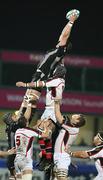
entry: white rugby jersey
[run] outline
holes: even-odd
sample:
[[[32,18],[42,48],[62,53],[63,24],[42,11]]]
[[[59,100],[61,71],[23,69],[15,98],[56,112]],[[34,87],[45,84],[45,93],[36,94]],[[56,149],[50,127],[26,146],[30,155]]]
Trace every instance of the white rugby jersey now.
[[[87,151],[88,155],[89,155],[90,159],[94,159],[95,161],[95,165],[98,172],[98,174],[102,174],[103,177],[103,145],[100,146],[98,146],[94,148],[91,150]]]
[[[55,152],[58,153],[64,153],[66,148],[72,145],[76,139],[78,135],[79,131],[79,128],[74,127],[69,125],[61,125],[66,129],[61,129],[55,143]]]
[[[51,79],[46,82],[47,91],[46,96],[46,106],[48,107],[49,106],[54,107],[54,102],[53,97],[57,97],[56,96],[61,98],[62,100],[62,96],[65,85],[65,80],[61,78],[53,78],[55,79]]]
[[[32,158],[33,148],[33,143],[34,137],[38,137],[39,136],[37,132],[36,131],[32,129],[27,127],[28,128],[21,128],[16,131],[15,136],[15,141],[16,151],[16,155],[23,155],[29,158]]]

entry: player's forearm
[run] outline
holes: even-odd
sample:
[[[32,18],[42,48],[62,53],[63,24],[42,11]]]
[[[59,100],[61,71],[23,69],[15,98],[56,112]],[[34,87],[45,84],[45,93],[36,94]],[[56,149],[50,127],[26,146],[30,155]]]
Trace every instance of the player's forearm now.
[[[55,101],[55,115],[57,120],[61,125],[63,122],[63,117],[60,111],[60,101]]]
[[[9,152],[10,151],[0,151],[0,157],[4,157],[10,155]]]
[[[24,115],[27,121],[29,121],[29,120],[31,116],[31,105],[32,107],[31,103],[29,103],[25,112]]]
[[[66,45],[67,41],[70,36],[72,28],[73,23],[72,22],[68,22],[66,26],[64,28],[60,36],[59,41],[60,42],[59,45],[60,46]]]
[[[73,157],[80,158],[85,158],[83,159],[88,158],[89,158],[89,156],[87,152],[85,151],[79,151],[71,152],[70,150],[69,154]]]

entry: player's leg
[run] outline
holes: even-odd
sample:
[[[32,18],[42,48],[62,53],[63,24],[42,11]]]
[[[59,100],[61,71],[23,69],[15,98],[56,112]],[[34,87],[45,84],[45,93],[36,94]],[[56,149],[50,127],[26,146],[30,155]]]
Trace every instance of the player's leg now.
[[[22,180],[22,176],[21,173],[17,173],[19,174],[16,174],[16,180]]]
[[[15,167],[16,179],[17,180],[22,180],[21,168],[20,170],[19,165],[19,159],[17,158],[15,158],[14,163]]]
[[[70,156],[69,156],[65,153],[54,153],[54,166],[55,168],[54,169],[57,180],[67,180],[68,178],[68,168],[71,162]]]
[[[12,155],[8,156],[7,162],[7,166],[10,172],[10,175],[9,180],[15,180],[16,178],[16,176],[14,164],[15,155]]]

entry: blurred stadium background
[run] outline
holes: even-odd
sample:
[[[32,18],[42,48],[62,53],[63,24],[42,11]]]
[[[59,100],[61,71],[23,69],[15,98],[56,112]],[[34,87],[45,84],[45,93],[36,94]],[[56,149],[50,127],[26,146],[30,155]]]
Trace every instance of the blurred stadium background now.
[[[15,83],[20,80],[25,81],[30,81],[38,62],[43,58],[45,51],[54,47],[58,39],[60,33],[63,27],[66,23],[65,15],[68,10],[75,8],[79,9],[81,12],[80,18],[74,27],[71,36],[71,40],[73,47],[70,55],[65,57],[65,61],[67,69],[66,82],[66,88],[63,97],[63,104],[61,109],[64,114],[83,113],[87,116],[87,123],[85,127],[81,128],[79,136],[72,148],[75,149],[88,149],[92,147],[91,145],[93,137],[99,130],[103,130],[103,49],[102,45],[103,39],[102,33],[103,25],[99,28],[98,26],[101,18],[101,11],[96,11],[97,6],[89,4],[86,2],[66,2],[48,3],[35,1],[35,3],[29,2],[13,4],[12,5],[7,2],[1,2],[0,10],[1,16],[0,41],[0,149],[3,150],[7,149],[7,141],[5,131],[5,125],[2,121],[3,114],[10,111],[13,112],[19,108],[25,91],[22,87],[21,89],[15,87]],[[76,159],[72,161],[77,164],[79,168],[75,171],[71,167],[70,171],[71,179],[76,180],[92,180],[97,173],[93,161]],[[8,180],[8,172],[6,166],[6,158],[0,160],[0,180]],[[44,110],[45,100],[45,90],[43,93],[38,104],[38,109],[34,119],[33,124],[38,119]],[[34,171],[33,180],[44,180],[43,172]],[[36,141],[34,144],[34,159],[38,160],[38,154],[39,148]]]

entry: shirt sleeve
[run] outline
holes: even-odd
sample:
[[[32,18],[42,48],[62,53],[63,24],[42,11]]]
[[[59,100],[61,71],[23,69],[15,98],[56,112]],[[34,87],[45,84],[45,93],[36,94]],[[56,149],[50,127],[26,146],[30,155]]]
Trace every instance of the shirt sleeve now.
[[[63,83],[64,84],[59,78],[58,79],[54,79],[46,82],[46,87],[55,87],[59,86],[59,84]]]
[[[57,50],[57,57],[60,57],[65,56],[66,52],[66,45],[64,46],[59,46]]]
[[[94,159],[100,157],[101,156],[101,152],[100,149],[96,148],[94,148],[85,152],[89,153],[88,154],[90,158],[90,159]]]
[[[31,136],[37,137],[41,137],[41,133],[40,135],[39,131],[35,130],[31,128],[30,127],[30,132]]]

